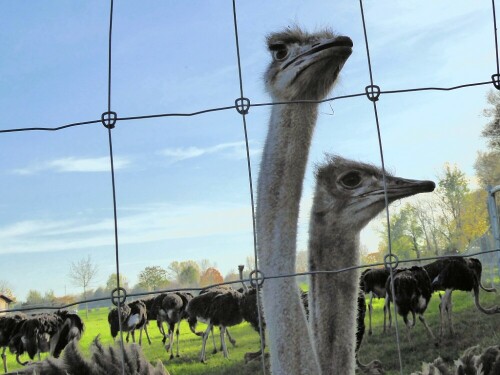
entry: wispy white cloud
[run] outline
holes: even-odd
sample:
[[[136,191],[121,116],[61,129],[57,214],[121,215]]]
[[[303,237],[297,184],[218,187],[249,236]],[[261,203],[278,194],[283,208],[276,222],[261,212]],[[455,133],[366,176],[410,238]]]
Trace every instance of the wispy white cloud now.
[[[30,175],[42,172],[51,171],[59,173],[78,172],[82,173],[85,172],[110,172],[110,161],[109,157],[86,158],[66,157],[33,164],[24,168],[15,169],[11,172],[15,174],[24,175]],[[123,169],[130,165],[130,160],[123,157],[118,157],[114,156],[114,169]]]
[[[247,232],[252,230],[250,208],[246,205],[230,205],[222,203],[217,203],[213,205],[181,206],[163,203],[149,204],[119,211],[119,219],[118,224],[120,245],[135,244],[141,244],[183,238],[196,238],[215,235],[223,235]],[[18,222],[0,227],[1,254],[32,252],[61,251],[75,249],[84,249],[114,245],[113,219],[109,218],[96,218],[91,215],[68,220],[62,219],[53,220],[41,219]]]
[[[214,146],[202,148],[196,147],[167,148],[159,151],[159,154],[167,157],[170,162],[173,163],[212,154],[218,154],[231,159],[242,159],[246,157],[246,153],[245,142],[232,142],[228,143],[222,143]],[[261,151],[257,149],[250,148],[251,155],[259,154]]]

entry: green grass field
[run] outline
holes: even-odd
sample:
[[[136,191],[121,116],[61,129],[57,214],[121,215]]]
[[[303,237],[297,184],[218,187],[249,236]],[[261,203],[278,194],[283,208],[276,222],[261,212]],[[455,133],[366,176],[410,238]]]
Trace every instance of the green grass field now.
[[[461,292],[453,292],[454,320],[457,335],[453,338],[446,335],[437,349],[428,337],[423,326],[419,321],[412,331],[412,344],[408,344],[405,328],[401,319],[398,320],[401,328],[401,343],[404,374],[408,374],[420,368],[422,361],[431,361],[439,356],[448,361],[456,360],[463,350],[471,346],[479,344],[486,346],[500,343],[500,314],[489,316],[479,313],[473,305],[472,294]],[[201,346],[201,339],[190,332],[187,324],[182,322],[180,338],[180,357],[170,360],[161,342],[161,337],[155,324],[150,324],[149,330],[152,341],[151,346],[143,336],[143,346],[145,354],[151,362],[162,361],[172,375],[222,374],[233,375],[261,374],[262,366],[260,360],[244,365],[243,360],[244,353],[259,350],[259,335],[246,323],[230,328],[232,336],[237,340],[236,347],[232,347],[227,340],[230,358],[225,360],[220,352],[213,356],[211,340],[207,341],[207,364],[200,363],[198,359]],[[382,310],[383,300],[374,300],[373,336],[366,335],[360,351],[361,362],[368,362],[375,358],[381,360],[388,374],[399,374],[399,367],[394,328],[386,335],[382,334],[383,315]],[[83,316],[87,328],[81,340],[81,345],[85,353],[91,341],[99,334],[103,343],[112,343],[107,320],[108,309],[91,310],[87,319]],[[439,297],[435,293],[426,314],[426,319],[437,336],[439,332],[439,320],[438,309]],[[481,300],[484,307],[500,303],[500,294],[481,293]],[[9,371],[19,367],[13,355],[7,354]],[[368,316],[365,323],[368,325]],[[200,324],[199,329],[205,326]]]
[[[447,330],[439,347],[435,347],[433,342],[429,337],[423,325],[418,320],[411,334],[411,345],[408,341],[405,327],[402,319],[398,319],[400,331],[400,336],[403,370],[403,374],[408,374],[421,368],[421,362],[430,362],[440,356],[449,364],[459,357],[465,349],[475,345],[488,346],[500,344],[500,314],[491,315],[487,316],[477,311],[474,305],[472,293],[454,291],[453,296],[453,319],[456,335],[452,338]],[[399,374],[399,363],[396,342],[396,337],[393,319],[393,329],[387,334],[383,334],[383,299],[374,301],[373,328],[373,335],[369,336],[366,334],[359,354],[361,361],[365,363],[375,359],[381,360],[388,375]],[[435,335],[439,336],[439,315],[438,311],[439,297],[435,292],[425,314],[426,319]],[[495,293],[480,293],[480,300],[483,307],[487,307],[500,304],[500,296]],[[365,321],[368,328],[368,315]]]

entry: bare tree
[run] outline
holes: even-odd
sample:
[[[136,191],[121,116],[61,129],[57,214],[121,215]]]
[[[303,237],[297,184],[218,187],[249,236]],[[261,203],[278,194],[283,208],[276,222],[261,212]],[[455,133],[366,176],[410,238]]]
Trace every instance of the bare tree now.
[[[208,259],[203,259],[198,262],[200,270],[200,274],[204,274],[209,268],[217,268],[217,264],[214,262],[212,262]]]
[[[71,263],[70,270],[68,275],[71,280],[75,286],[83,287],[83,296],[85,301],[87,298],[87,289],[91,282],[97,274],[98,270],[98,266],[92,262],[90,255],[88,255],[87,258],[80,259],[79,261]],[[86,315],[88,319],[88,305],[86,302]]]
[[[0,294],[3,294],[9,297],[13,297],[14,296],[11,285],[8,281],[4,280],[0,280]]]

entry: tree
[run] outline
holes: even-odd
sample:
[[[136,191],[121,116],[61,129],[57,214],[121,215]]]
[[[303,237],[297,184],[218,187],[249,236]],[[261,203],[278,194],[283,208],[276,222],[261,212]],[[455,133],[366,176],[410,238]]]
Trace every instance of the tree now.
[[[482,136],[487,139],[488,143],[488,147],[493,150],[500,151],[500,92],[491,90],[487,96],[487,100],[491,107],[484,109],[483,114],[487,117],[493,118],[490,122],[485,125],[482,132]]]
[[[375,252],[369,253],[362,253],[361,256],[361,264],[365,265],[377,263],[382,262],[385,254],[379,251]]]
[[[407,259],[411,258],[411,250],[413,245],[411,240],[407,234],[408,222],[407,214],[403,209],[398,211],[393,211],[390,218],[391,246],[392,253],[396,254],[401,259]],[[379,232],[381,239],[378,250],[379,253],[387,254],[389,246],[388,230],[385,219],[382,224],[382,228]]]
[[[459,234],[459,242],[466,247],[475,239],[482,236],[489,228],[489,219],[486,202],[487,198],[487,192],[484,190],[476,190],[466,195],[463,206],[462,215],[462,230]]]
[[[0,280],[0,294],[3,294],[8,297],[13,299],[14,297],[14,293],[12,292],[12,288],[10,284],[10,283],[5,280]]]
[[[201,272],[200,271],[200,267],[198,263],[192,260],[189,260],[181,262],[175,261],[170,263],[168,267],[168,272],[171,278],[175,279],[180,285],[185,286],[194,286],[198,284]]]
[[[200,273],[198,265],[196,263],[192,264],[185,262],[186,263],[183,267],[179,275],[179,282],[182,286],[189,287],[196,287],[199,283],[200,277]]]
[[[492,151],[482,152],[478,152],[478,155],[474,164],[474,168],[478,179],[482,188],[486,188],[488,185],[495,186],[500,185],[500,150],[494,150]]]
[[[215,262],[212,263],[209,259],[203,259],[198,262],[198,263],[200,271],[200,274],[204,274],[209,268],[217,268],[217,266]]]
[[[117,286],[117,280],[116,273],[112,273],[108,278],[105,289],[107,290],[105,291],[110,291],[114,290]],[[121,287],[128,290],[129,288],[128,280],[127,280],[126,276],[121,273],[120,274],[120,287]]]
[[[445,237],[447,241],[445,252],[451,252],[455,251],[463,246],[458,239],[462,230],[462,211],[465,198],[469,191],[467,179],[465,175],[456,165],[452,166],[445,164],[444,169],[444,173],[439,179],[436,191],[436,195],[439,199],[439,206],[441,209],[440,222],[441,232]]]
[[[167,276],[167,271],[159,266],[150,266],[141,271],[138,277],[139,285],[148,291],[152,291],[166,288],[169,283]]]
[[[25,303],[28,305],[39,305],[43,303],[45,301],[44,300],[41,293],[40,292],[36,290],[30,289],[28,292]]]
[[[172,261],[167,268],[167,272],[169,277],[174,280],[176,280],[178,281],[180,273],[182,270],[182,268],[181,263],[177,261]]]
[[[416,211],[416,215],[423,233],[423,237],[425,238],[425,245],[428,255],[440,256],[440,249],[443,248],[443,237],[441,234],[441,230],[439,226],[439,220],[440,222],[438,211],[436,208],[435,195],[433,200],[426,199],[422,199],[416,202],[414,206]]]
[[[411,204],[407,203],[403,207],[401,211],[405,217],[406,223],[406,234],[409,238],[412,245],[412,249],[415,253],[417,259],[420,259],[422,252],[425,248],[425,243],[424,232],[421,226],[417,213],[417,208]]]
[[[490,91],[487,97],[487,101],[492,106],[487,108],[482,112],[486,117],[493,118],[484,127],[482,131],[482,136],[487,139],[488,150],[484,152],[479,151],[474,166],[476,174],[482,187],[485,188],[489,185],[495,186],[500,185],[500,99],[500,91]]]
[[[224,282],[227,282],[236,281],[240,279],[239,276],[239,274],[233,270],[232,269],[224,278]]]
[[[203,287],[210,285],[217,284],[224,282],[224,279],[221,273],[216,268],[212,267],[210,267],[203,272],[200,277],[200,286]]]
[[[64,295],[66,296],[59,297],[55,297],[54,302],[55,304],[60,305],[66,305],[75,303],[77,301],[76,296],[72,295]]]
[[[56,301],[56,297],[54,292],[51,288],[50,290],[46,291],[43,298],[44,303],[46,303],[50,305],[54,305]]]
[[[75,286],[79,286],[83,288],[83,297],[85,301],[87,298],[87,289],[92,281],[98,273],[98,266],[92,262],[90,255],[76,262],[71,263],[69,274],[69,277],[72,281]],[[86,315],[88,318],[88,305],[86,302]]]

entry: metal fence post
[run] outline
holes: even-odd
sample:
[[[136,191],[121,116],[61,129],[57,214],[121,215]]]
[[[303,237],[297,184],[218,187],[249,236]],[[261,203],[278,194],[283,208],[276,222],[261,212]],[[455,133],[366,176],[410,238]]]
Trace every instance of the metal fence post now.
[[[500,224],[495,194],[500,192],[500,185],[493,187],[489,184],[487,188],[488,194],[488,211],[489,215],[492,234],[493,236],[494,246],[496,249],[500,249]],[[499,268],[498,272],[500,273],[500,255],[497,259],[498,261],[498,268]]]

